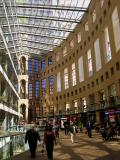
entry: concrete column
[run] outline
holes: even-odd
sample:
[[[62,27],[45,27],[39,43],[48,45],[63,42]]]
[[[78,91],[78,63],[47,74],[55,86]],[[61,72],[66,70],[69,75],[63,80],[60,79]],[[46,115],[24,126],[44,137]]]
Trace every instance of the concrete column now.
[[[89,106],[89,96],[86,96],[86,101],[87,111],[89,108],[88,109]]]
[[[26,120],[25,118],[26,122],[28,122],[28,107],[27,105],[25,112],[26,110],[26,118],[25,116]]]
[[[97,110],[99,106],[98,107],[99,103],[99,96],[98,91],[95,95],[96,108]],[[100,123],[100,111],[96,111],[96,122]]]
[[[49,85],[48,76],[46,76],[46,94],[49,95]]]
[[[20,84],[21,80],[25,80],[26,84],[25,89],[25,99],[19,99],[18,102],[18,113],[20,113],[20,110],[21,104],[25,104],[26,107],[25,112],[25,120],[28,121],[28,74],[27,76],[28,72],[26,72],[28,70],[28,55],[20,55],[19,58],[19,67],[20,65],[20,60],[22,56],[24,56],[26,60],[26,64],[25,65],[26,71],[25,70],[26,73],[27,74],[19,75],[18,86],[18,93],[20,93],[20,89],[21,85],[20,87],[21,83]],[[19,117],[19,121],[21,118],[22,117]]]
[[[5,87],[2,95],[6,98],[7,98],[7,86],[4,84],[2,84],[6,86],[3,87]]]
[[[116,86],[116,96],[120,95],[120,84],[119,80],[116,80],[115,84]]]
[[[55,77],[54,75],[54,93],[58,92],[57,91],[57,73],[54,73]]]
[[[109,95],[108,87],[106,86],[104,86],[105,99],[106,100],[105,107],[108,107]]]
[[[7,116],[6,113],[3,121],[2,124],[2,130],[7,130],[8,123],[7,122]]]
[[[68,73],[68,79],[69,89],[71,85],[72,87],[72,65],[71,63],[68,67],[67,65]]]
[[[20,79],[18,79],[18,92],[20,95]]]
[[[64,69],[62,70],[60,70],[60,74],[61,82],[61,91],[63,91],[65,87],[64,82]]]
[[[70,105],[70,112],[71,110],[73,114],[74,108],[74,104],[73,100],[71,100],[69,101]]]
[[[78,114],[80,111],[80,107],[81,101],[80,103],[80,99],[81,98],[77,99],[78,107]]]
[[[20,113],[20,109],[19,100],[18,103],[18,113]]]
[[[2,83],[1,85],[2,80],[0,78],[0,97],[1,95],[1,87]]]
[[[78,60],[76,60],[75,65],[76,77],[76,84],[80,83],[79,82],[79,71]]]
[[[26,70],[25,73],[28,74],[28,55],[26,58],[26,62],[25,66]]]
[[[27,98],[28,94],[28,79],[26,79],[26,92],[25,90],[26,94],[26,100],[28,97]]]
[[[14,125],[14,116],[12,116],[10,123],[11,123],[11,127],[15,126]]]

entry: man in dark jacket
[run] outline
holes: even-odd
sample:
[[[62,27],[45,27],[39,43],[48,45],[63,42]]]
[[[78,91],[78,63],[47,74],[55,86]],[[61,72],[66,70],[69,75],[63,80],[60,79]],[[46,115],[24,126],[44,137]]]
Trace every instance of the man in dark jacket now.
[[[34,125],[30,126],[33,127],[27,131],[25,137],[25,142],[26,144],[28,140],[29,148],[31,153],[31,157],[34,158],[35,157],[35,153],[37,145],[37,142],[38,140],[41,141],[40,137],[38,133],[35,129],[35,126]]]
[[[88,121],[86,127],[89,138],[93,137],[92,136],[92,131],[91,133],[92,127],[92,125],[90,121]]]

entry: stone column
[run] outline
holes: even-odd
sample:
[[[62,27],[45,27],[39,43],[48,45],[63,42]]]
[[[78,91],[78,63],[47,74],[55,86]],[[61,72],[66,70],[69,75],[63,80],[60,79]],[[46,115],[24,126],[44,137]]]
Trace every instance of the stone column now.
[[[26,112],[26,114],[25,119],[26,117],[25,121],[28,122],[28,106],[26,106],[26,111],[25,109]]]
[[[99,108],[98,104],[99,106],[99,96],[98,91],[95,95],[95,101],[96,105],[95,103],[96,107],[96,110],[100,109]],[[96,122],[100,123],[100,111],[96,111]]]

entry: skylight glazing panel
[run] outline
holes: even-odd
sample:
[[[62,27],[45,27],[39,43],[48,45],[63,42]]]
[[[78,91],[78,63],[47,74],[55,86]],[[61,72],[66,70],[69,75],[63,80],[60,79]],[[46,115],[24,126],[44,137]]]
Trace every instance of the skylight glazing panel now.
[[[28,18],[22,17],[18,17],[19,24],[27,24],[28,22]]]
[[[54,43],[57,43],[59,45],[60,44],[62,40],[58,39],[54,39]]]
[[[54,0],[15,0],[17,4],[14,4],[14,0],[5,0],[6,5],[10,5],[10,1],[14,7],[10,8],[10,6],[7,7],[8,20],[10,25],[11,33],[9,42],[8,40],[9,45],[12,45],[12,40],[16,41],[15,42],[14,45],[18,46],[18,42],[22,42],[23,47],[25,45],[27,46],[22,48],[26,51],[28,46],[28,51],[30,51],[30,46],[34,47],[33,52],[34,52],[39,49],[36,48],[43,47],[42,52],[43,52],[48,49],[49,50],[54,49],[55,45],[59,45],[62,41],[61,39],[56,39],[56,36],[61,37],[66,37],[70,34],[70,30],[68,29],[74,29],[77,23],[70,22],[69,20],[80,20],[84,12],[79,12],[81,11],[76,10],[76,7],[88,7],[90,0],[58,0],[60,1]],[[1,17],[0,20],[0,24],[8,24],[5,13],[3,9],[3,7],[1,7],[0,13]],[[3,31],[5,35],[10,34],[10,32],[9,27],[2,27]],[[48,37],[44,38],[40,35],[45,35]],[[17,34],[17,32],[19,33],[22,32],[27,34]],[[51,36],[54,38],[49,38],[49,36]],[[20,7],[16,5],[21,5],[21,7]],[[27,4],[27,7],[23,6]],[[32,36],[35,35],[36,35],[37,33],[37,36]],[[71,10],[69,10],[70,8],[71,6]],[[17,14],[16,16],[16,12],[17,10]],[[30,34],[34,34],[31,36]],[[54,44],[53,46],[50,44]],[[18,41],[15,40],[18,39]],[[18,16],[21,15],[20,17]]]

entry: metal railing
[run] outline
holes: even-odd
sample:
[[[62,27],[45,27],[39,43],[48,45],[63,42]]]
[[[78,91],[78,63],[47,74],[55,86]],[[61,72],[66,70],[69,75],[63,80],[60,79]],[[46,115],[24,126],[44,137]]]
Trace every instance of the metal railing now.
[[[4,160],[9,159],[14,156],[18,154],[22,153],[28,150],[28,144],[25,144],[25,131],[24,133],[18,132],[19,133],[14,132],[10,133],[12,132],[6,132],[8,133],[4,135],[0,135],[0,160]],[[43,130],[39,129],[38,131],[42,140],[43,137]]]
[[[23,152],[28,149],[28,145],[27,145],[24,143],[25,133],[19,133],[14,135],[10,135],[8,131],[8,135],[2,136],[0,138],[0,160],[3,160],[8,159],[12,156],[14,156],[22,152]]]

